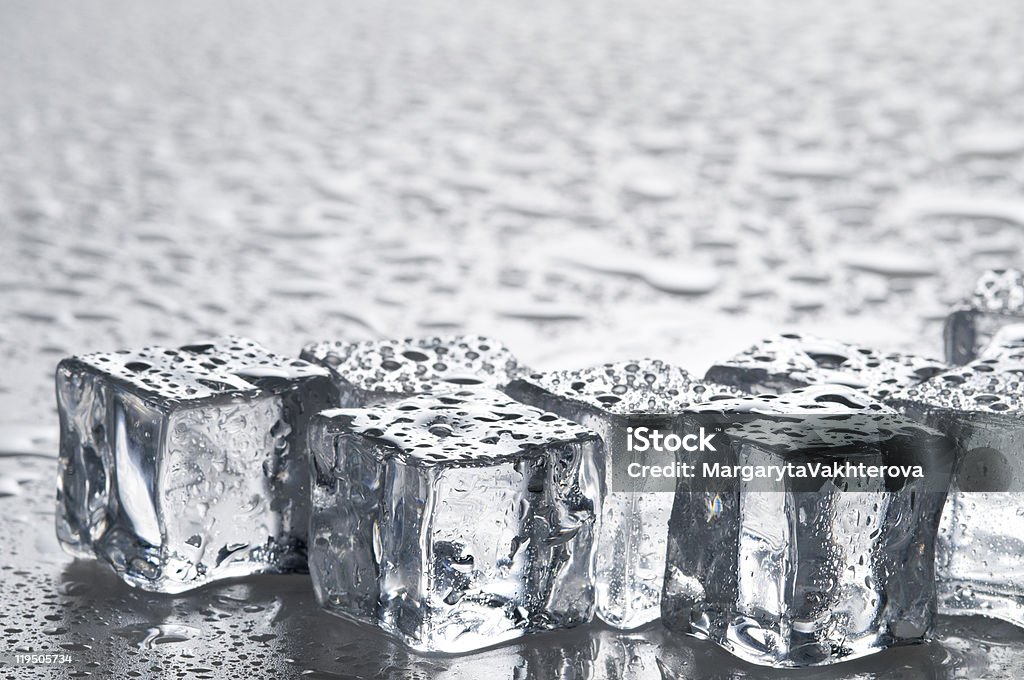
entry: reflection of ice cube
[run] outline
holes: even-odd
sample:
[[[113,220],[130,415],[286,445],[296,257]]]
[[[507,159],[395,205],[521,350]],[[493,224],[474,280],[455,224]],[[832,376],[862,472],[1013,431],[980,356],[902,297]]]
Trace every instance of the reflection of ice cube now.
[[[571,422],[512,401],[497,391],[476,390],[415,397],[366,409],[340,409],[318,414],[310,431],[315,467],[310,549],[310,568],[319,602],[332,613],[377,624],[417,649],[453,652],[471,650],[539,630],[574,626],[590,620],[593,610],[593,546],[602,486],[602,450],[597,435]]]
[[[302,359],[322,365],[331,371],[341,394],[340,400],[343,407],[368,406],[418,394],[460,390],[472,387],[502,387],[511,379],[517,367],[517,361],[510,351],[497,341],[481,336],[452,336],[413,339],[355,342],[321,342],[308,345],[301,352]]]
[[[61,361],[56,377],[61,433],[57,528],[63,546],[77,555],[95,555],[111,564],[129,584],[161,592],[180,592],[217,579],[268,571],[284,571],[303,567],[308,509],[308,469],[304,437],[300,436],[311,413],[336,403],[336,391],[325,370],[302,361],[278,357],[243,338],[227,337],[171,350],[157,347],[125,352],[86,355]]]
[[[707,637],[748,661],[775,666],[802,666],[827,664],[876,652],[894,644],[921,641],[931,626],[934,613],[933,544],[954,454],[946,438],[921,427],[848,387],[818,386],[799,389],[783,397],[767,395],[688,408],[685,417],[690,426],[731,419],[722,448],[713,460],[725,465],[773,466],[844,463],[922,465],[926,477],[889,480],[878,477],[819,478],[719,479],[717,488],[679,485],[671,517],[662,612],[668,628]]]
[[[525,680],[529,678],[556,678],[560,680],[594,680],[591,670],[594,662],[596,643],[587,629],[576,629],[559,633],[549,633],[541,637],[526,636],[515,642],[461,655],[443,666],[432,665],[427,673],[421,675],[410,670],[400,676],[412,678],[424,677],[433,680],[475,680],[479,678],[494,678],[504,680]],[[430,656],[418,656],[419,659],[431,660]]]
[[[894,352],[886,353],[842,342],[795,334],[785,334],[765,339],[732,358],[718,362],[709,369],[705,377],[709,381],[732,386],[753,394],[780,394],[799,387],[821,384],[843,385],[864,391],[876,399],[883,399],[896,390],[922,382],[948,367],[940,361]]]
[[[680,432],[679,414],[689,405],[738,394],[735,390],[695,380],[684,371],[658,360],[627,361],[581,370],[526,375],[510,384],[506,391],[518,400],[552,412],[591,428],[601,434],[607,449],[607,478],[626,466],[612,466],[612,459],[632,456],[626,450],[627,427],[640,425],[665,432]],[[657,619],[664,575],[665,547],[673,494],[656,490],[657,485],[650,479],[621,479],[617,476],[603,506],[597,563],[597,615],[609,623],[620,628],[632,628]]]
[[[1024,495],[1024,457],[1024,348],[1014,341],[1005,346],[989,345],[981,358],[894,396],[893,404],[906,414],[957,439],[963,454],[942,519],[937,550],[937,572],[940,612],[950,614],[978,614],[1000,618],[1024,626]]]
[[[1024,667],[1024,648],[1021,629],[995,619],[980,619],[973,617],[942,617],[936,628],[936,638],[941,642],[942,658],[942,673],[930,677],[941,677],[950,680],[975,680],[979,678],[1017,678]]]
[[[702,643],[675,636],[660,626],[637,631],[595,630],[592,634],[598,650],[590,680],[668,680],[691,677],[695,658],[693,647]]]
[[[659,625],[638,631],[621,631],[598,627],[590,627],[547,633],[542,636],[525,636],[514,642],[462,655],[430,677],[434,680],[474,680],[493,677],[503,680],[553,679],[562,680],[670,680],[694,677],[695,647],[703,646],[702,642],[674,635]],[[747,675],[740,670],[741,678]],[[728,670],[720,667],[719,672]]]
[[[979,350],[990,342],[999,329],[1007,324],[1024,321],[1024,271],[1014,269],[986,271],[978,280],[973,294],[957,306],[947,318],[944,331],[947,361],[958,366],[977,358]]]

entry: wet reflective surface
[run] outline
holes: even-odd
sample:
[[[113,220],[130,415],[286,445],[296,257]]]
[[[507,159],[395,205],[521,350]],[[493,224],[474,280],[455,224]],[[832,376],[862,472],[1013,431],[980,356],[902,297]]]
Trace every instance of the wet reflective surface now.
[[[562,2],[472,7],[457,2],[248,4],[89,2],[74,5],[14,0],[0,4],[0,450],[0,520],[4,661],[21,649],[69,651],[75,662],[50,670],[54,675],[228,677],[250,668],[284,677],[711,677],[758,676],[761,672],[704,643],[676,638],[655,627],[627,635],[599,629],[552,635],[459,658],[415,656],[380,637],[317,612],[304,578],[253,579],[173,599],[134,593],[91,562],[74,562],[61,553],[52,532],[56,421],[52,382],[55,363],[67,354],[157,343],[181,344],[203,335],[233,331],[294,355],[308,340],[389,337],[463,330],[495,336],[538,369],[567,368],[643,355],[661,357],[696,372],[770,334],[796,330],[892,350],[938,355],[942,314],[984,268],[1019,264],[1024,243],[1024,9],[1012,2],[779,3]],[[894,651],[802,677],[1014,677],[1024,666],[1024,635],[1004,624],[975,619],[942,619],[935,645]]]

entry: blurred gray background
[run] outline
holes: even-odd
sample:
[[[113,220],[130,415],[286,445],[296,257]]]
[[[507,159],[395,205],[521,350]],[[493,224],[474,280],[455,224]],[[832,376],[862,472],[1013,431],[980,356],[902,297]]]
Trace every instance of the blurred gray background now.
[[[377,636],[316,612],[305,579],[255,579],[172,600],[133,593],[91,564],[66,560],[51,535],[55,436],[52,371],[63,355],[143,344],[182,343],[215,333],[241,333],[290,354],[312,339],[353,339],[472,331],[500,337],[529,364],[548,369],[644,355],[665,358],[697,372],[770,333],[792,329],[938,356],[942,316],[983,268],[1024,264],[1024,5],[1018,2],[659,2],[393,2],[215,3],[0,1],[0,542],[2,665],[19,649],[70,651],[76,661],[44,672],[229,678],[250,667],[281,677],[549,677],[580,678],[757,677],[760,672],[700,643],[667,637],[658,627],[627,635],[601,630],[569,633],[450,660],[413,656]],[[965,619],[940,621],[940,642],[801,677],[1012,677],[1024,672],[1024,635],[1004,625]]]

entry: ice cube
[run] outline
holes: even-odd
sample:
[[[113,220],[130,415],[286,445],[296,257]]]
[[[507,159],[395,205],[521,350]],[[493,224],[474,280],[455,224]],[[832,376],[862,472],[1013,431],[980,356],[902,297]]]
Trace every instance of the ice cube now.
[[[706,380],[736,387],[751,394],[781,394],[800,387],[821,384],[843,385],[866,391],[873,398],[883,400],[894,391],[919,383],[949,368],[939,361],[902,353],[884,353],[873,349],[808,335],[784,334],[765,339],[739,354],[712,366],[705,375]]]
[[[599,436],[574,423],[515,402],[497,391],[480,389],[420,396],[368,408],[331,410],[316,416],[309,432],[315,467],[310,547],[310,570],[318,600],[327,610],[350,619],[374,623],[416,649],[449,652],[468,651],[541,630],[570,627],[587,622],[592,617],[594,540],[603,484],[602,452]]]
[[[560,415],[599,432],[606,446],[606,476],[611,486],[603,506],[597,563],[597,615],[613,626],[629,630],[659,617],[669,516],[675,483],[667,478],[635,478],[623,474],[627,462],[638,458],[627,449],[631,428],[648,428],[648,433],[677,434],[683,409],[694,404],[740,395],[736,390],[696,380],[683,370],[655,359],[611,363],[587,369],[525,375],[509,384],[506,391],[517,400]]]
[[[694,407],[685,415],[688,427],[711,427],[721,433],[717,452],[701,453],[700,463],[750,467],[751,476],[680,478],[671,518],[662,612],[666,627],[708,638],[742,658],[757,664],[788,667],[828,664],[869,654],[894,645],[920,641],[929,633],[935,610],[933,567],[935,534],[955,455],[950,440],[903,417],[849,387],[824,385],[798,389],[784,396],[764,395]],[[842,465],[921,465],[923,478],[842,472],[839,476],[813,475],[813,464]],[[769,466],[784,470],[788,464],[807,472],[776,476]],[[770,471],[771,478],[756,477],[754,470]]]
[[[57,525],[58,538],[68,551],[80,556],[93,555],[110,564],[128,584],[151,591],[177,593],[220,579],[262,572],[282,572],[304,568],[308,519],[309,467],[304,431],[309,417],[317,411],[337,404],[337,392],[326,370],[301,360],[276,356],[250,340],[230,336],[178,348],[148,347],[139,350],[91,354],[62,360],[55,375],[61,430]]]
[[[893,405],[907,415],[956,439],[963,452],[941,522],[937,552],[939,612],[949,614],[976,614],[1000,618],[1024,627],[1024,494],[1024,396],[1024,349],[1008,333],[996,336],[1007,344],[1001,347],[995,343],[984,350],[979,359],[893,396]]]
[[[330,341],[309,344],[302,350],[301,358],[322,365],[331,371],[340,391],[341,407],[357,407],[383,403],[418,394],[442,391],[456,391],[472,387],[501,387],[507,384],[517,369],[517,361],[510,351],[499,342],[482,336],[448,336],[413,339],[350,342]]]
[[[1006,324],[1024,321],[1024,271],[1015,269],[985,271],[979,278],[972,295],[960,303],[949,315],[946,320],[944,334],[947,360],[954,365],[963,365],[978,357],[978,350],[988,344],[999,329]]]
[[[1024,323],[1012,324],[1001,327],[993,336],[990,342],[978,353],[978,358],[982,359],[999,358],[1004,356],[1011,357],[1014,352],[1021,352],[1024,348]]]

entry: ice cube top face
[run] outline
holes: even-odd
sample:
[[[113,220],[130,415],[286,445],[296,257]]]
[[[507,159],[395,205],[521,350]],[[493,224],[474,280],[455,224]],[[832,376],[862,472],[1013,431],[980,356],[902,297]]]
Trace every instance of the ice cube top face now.
[[[765,339],[734,357],[717,363],[704,375],[707,380],[735,387],[751,394],[781,394],[796,388],[820,384],[844,385],[862,390],[876,399],[883,400],[894,391],[919,383],[949,368],[941,361],[900,353],[886,353],[846,343],[798,334],[784,334]]]
[[[569,421],[509,400],[506,395],[490,390],[419,396],[369,408],[330,410],[317,416],[309,432],[315,467],[310,545],[310,570],[318,600],[330,613],[378,625],[410,646],[427,651],[460,652],[486,646],[536,631],[573,626],[589,621],[593,611],[594,534],[601,501],[602,474],[601,445],[597,435]]]
[[[301,354],[303,359],[329,368],[341,391],[341,406],[364,406],[392,401],[418,394],[456,391],[472,387],[500,387],[506,385],[517,370],[517,361],[510,351],[499,342],[482,336],[448,336],[397,340],[368,341],[353,343],[332,341],[306,345]]]
[[[903,411],[956,413],[978,417],[1019,417],[1024,407],[1024,345],[1017,331],[1024,331],[1024,326],[1015,325],[1006,328],[996,336],[996,340],[982,350],[983,357],[943,373],[928,381],[894,394],[891,400],[894,405]]]
[[[177,348],[154,347],[70,358],[60,362],[55,376],[61,431],[57,534],[65,549],[79,556],[93,555],[110,564],[128,584],[148,590],[169,593],[182,592],[217,579],[268,571],[287,571],[304,568],[308,516],[309,468],[304,432],[311,414],[337,404],[337,391],[326,370],[301,360],[276,356],[250,340],[231,336]]]
[[[712,461],[735,470],[748,469],[751,475],[721,476],[714,486],[706,479],[701,486],[679,485],[671,515],[662,614],[668,628],[708,638],[749,662],[780,667],[825,665],[865,655],[894,645],[922,641],[932,625],[935,608],[933,544],[955,454],[946,438],[899,415],[861,393],[842,386],[812,386],[778,397],[766,395],[696,407],[686,418],[707,426],[717,417],[723,429]],[[845,472],[835,475],[754,477],[754,472],[796,464],[810,473],[815,462],[838,469],[846,463],[869,466],[920,465],[924,477],[892,477]]]
[[[603,506],[597,562],[597,615],[612,626],[628,630],[659,618],[669,515],[674,494],[656,489],[651,478],[633,478],[622,474],[634,456],[627,448],[631,429],[642,428],[665,435],[679,432],[681,412],[692,405],[741,395],[736,389],[696,380],[684,370],[659,360],[631,360],[578,370],[529,374],[512,382],[506,391],[520,401],[553,412],[597,431],[605,441],[606,455],[605,473],[610,487]]]
[[[507,391],[526,403],[543,402],[548,410],[577,413],[588,412],[607,417],[660,416],[674,416],[693,404],[738,396],[739,392],[732,388],[696,379],[684,370],[660,360],[645,359],[616,362],[583,369],[525,374],[511,383]],[[560,409],[547,408],[548,403]]]
[[[1010,337],[1002,334],[1003,345],[993,342],[979,359],[896,395],[895,405],[910,416],[930,426],[943,431],[958,441],[961,455],[951,493],[943,513],[937,549],[937,568],[939,611],[945,614],[974,614],[1000,618],[1024,627],[1024,455],[1024,350]]]
[[[956,365],[963,365],[977,358],[979,350],[991,341],[996,332],[1006,324],[1024,322],[1024,271],[1016,269],[986,271],[979,277],[973,294],[957,306],[946,319],[944,334],[947,362]]]

